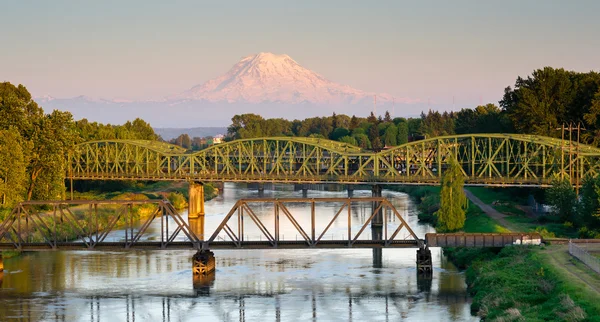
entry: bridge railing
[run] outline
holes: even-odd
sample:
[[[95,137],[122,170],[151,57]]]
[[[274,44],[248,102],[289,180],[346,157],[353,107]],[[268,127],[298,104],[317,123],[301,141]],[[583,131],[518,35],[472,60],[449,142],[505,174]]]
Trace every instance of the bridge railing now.
[[[373,197],[371,198],[288,198],[260,199],[241,199],[231,209],[211,236],[205,243],[204,248],[217,249],[222,246],[237,248],[251,248],[255,247],[264,248],[312,248],[325,247],[329,248],[356,247],[423,247],[423,241],[419,239],[398,211],[386,198]],[[366,213],[364,220],[353,218],[353,206],[367,203],[370,211]],[[329,220],[317,219],[317,206],[326,206],[334,208],[327,211],[335,214]],[[289,240],[281,233],[283,224],[294,227],[293,233],[299,236],[298,240]],[[339,228],[345,227],[345,231],[341,234],[341,238],[330,240],[324,236],[330,233],[334,224],[338,229],[336,234],[341,232]],[[258,237],[248,240],[245,230],[252,228],[259,233]],[[300,214],[295,211],[299,208],[290,205],[303,204],[302,209],[310,208],[310,214]],[[367,237],[365,231],[370,226],[371,237]],[[266,224],[264,218],[266,212],[268,220],[273,221]],[[399,239],[401,230],[406,235]],[[260,207],[260,214],[256,209]],[[264,210],[267,206],[272,208]]]
[[[74,200],[72,201],[31,201],[19,203],[0,225],[0,249],[33,250],[82,249],[92,250],[101,247],[124,248],[141,247],[145,245],[156,248],[168,248],[176,244],[175,239],[181,234],[187,237],[186,247],[200,248],[201,243],[197,236],[193,233],[185,219],[181,217],[167,200],[106,200],[100,201]],[[154,221],[159,221],[160,232],[149,232],[148,228]],[[153,242],[148,245],[147,238],[149,234],[157,234],[152,237]],[[140,217],[141,212],[146,216]]]

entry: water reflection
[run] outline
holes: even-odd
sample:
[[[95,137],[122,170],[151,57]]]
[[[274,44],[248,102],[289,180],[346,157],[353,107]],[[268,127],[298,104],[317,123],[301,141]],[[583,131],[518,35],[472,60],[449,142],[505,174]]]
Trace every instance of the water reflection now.
[[[217,271],[206,279],[193,279],[191,267],[191,257],[195,251],[80,252],[62,252],[30,253],[18,258],[6,259],[4,277],[0,289],[0,320],[17,319],[25,321],[53,320],[60,321],[194,321],[200,319],[207,321],[327,321],[348,320],[361,321],[430,320],[441,321],[478,319],[471,317],[463,276],[447,262],[438,249],[432,249],[435,270],[431,279],[424,280],[417,277],[414,249],[385,249],[378,252],[368,249],[304,249],[300,250],[243,250],[215,251]],[[256,196],[259,192],[237,188],[233,185],[225,185],[226,194],[206,204],[206,233],[211,233],[238,198]],[[418,224],[412,206],[403,194],[384,192],[420,237],[432,228]],[[303,192],[264,190],[265,197],[297,197]],[[371,210],[357,206],[352,209],[353,219],[365,221]],[[331,196],[345,196],[345,192],[334,193],[308,191],[308,197]],[[266,206],[260,216],[268,221],[270,209]],[[370,191],[354,190],[354,196],[370,195]],[[323,217],[332,216],[335,210],[323,208]],[[281,232],[291,238],[291,230]]]

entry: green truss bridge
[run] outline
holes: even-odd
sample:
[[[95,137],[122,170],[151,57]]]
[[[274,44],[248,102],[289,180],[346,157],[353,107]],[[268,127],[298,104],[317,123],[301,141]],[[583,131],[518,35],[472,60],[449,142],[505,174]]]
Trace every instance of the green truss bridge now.
[[[132,140],[106,140],[86,142],[77,145],[69,155],[67,177],[76,180],[180,180],[204,182],[218,181],[237,182],[341,183],[348,184],[437,184],[451,160],[455,160],[461,165],[466,185],[499,186],[549,186],[554,178],[565,178],[578,187],[585,176],[600,174],[600,149],[571,141],[539,136],[514,134],[470,134],[438,137],[408,143],[379,152],[365,151],[351,145],[325,139],[294,137],[270,137],[237,140],[213,146],[193,153],[175,145],[154,141]]]

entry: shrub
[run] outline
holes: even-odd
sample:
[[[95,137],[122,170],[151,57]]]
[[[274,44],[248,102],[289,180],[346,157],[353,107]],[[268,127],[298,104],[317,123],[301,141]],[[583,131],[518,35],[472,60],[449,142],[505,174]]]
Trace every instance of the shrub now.
[[[170,192],[167,197],[167,198],[174,208],[180,210],[178,209],[183,209],[188,206],[186,198],[181,193],[177,192]]]

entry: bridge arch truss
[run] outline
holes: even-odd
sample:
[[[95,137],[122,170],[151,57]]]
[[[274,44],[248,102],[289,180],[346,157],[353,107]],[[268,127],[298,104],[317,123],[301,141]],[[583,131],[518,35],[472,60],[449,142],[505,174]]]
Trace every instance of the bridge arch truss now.
[[[513,134],[469,134],[438,137],[409,143],[376,153],[363,151],[358,147],[330,140],[313,138],[281,137],[246,139],[219,144],[197,152],[188,152],[177,146],[158,142],[138,140],[108,140],[87,142],[77,145],[69,155],[67,177],[74,179],[123,180],[191,180],[204,181],[320,183],[371,184],[378,183],[401,184],[438,184],[443,173],[453,160],[460,164],[467,185],[508,186],[526,185],[535,186],[549,186],[555,178],[569,179],[574,185],[581,184],[583,177],[600,174],[600,149],[575,142],[540,136]]]

